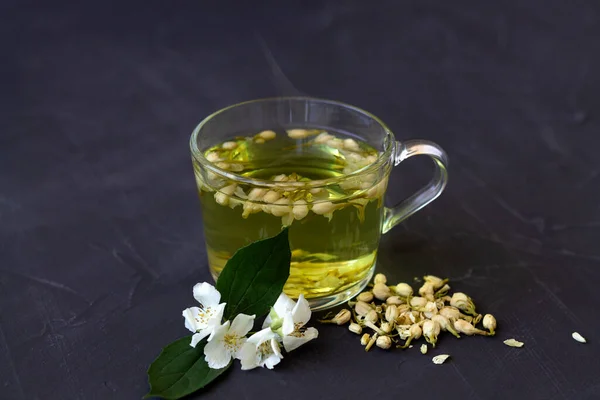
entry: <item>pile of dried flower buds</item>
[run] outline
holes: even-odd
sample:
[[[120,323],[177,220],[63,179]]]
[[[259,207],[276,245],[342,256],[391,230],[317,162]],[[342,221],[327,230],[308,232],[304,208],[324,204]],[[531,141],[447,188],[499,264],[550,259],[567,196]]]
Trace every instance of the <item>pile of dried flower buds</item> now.
[[[330,319],[325,319],[320,322],[342,325],[349,323],[348,328],[351,332],[361,336],[360,341],[368,352],[374,345],[383,349],[390,349],[394,344],[398,348],[412,347],[411,343],[422,337],[434,348],[441,332],[448,332],[460,339],[460,334],[494,336],[497,324],[496,319],[490,314],[482,315],[477,312],[472,299],[463,293],[457,292],[450,296],[449,280],[430,275],[423,277],[424,282],[418,291],[418,296],[413,294],[413,289],[408,283],[400,283],[394,286],[388,286],[385,274],[376,274],[371,290],[359,294],[354,301],[347,302],[351,309],[343,309]],[[420,348],[422,354],[427,354],[427,344],[423,344]],[[475,327],[481,322],[484,330]],[[362,332],[368,328],[370,333]]]

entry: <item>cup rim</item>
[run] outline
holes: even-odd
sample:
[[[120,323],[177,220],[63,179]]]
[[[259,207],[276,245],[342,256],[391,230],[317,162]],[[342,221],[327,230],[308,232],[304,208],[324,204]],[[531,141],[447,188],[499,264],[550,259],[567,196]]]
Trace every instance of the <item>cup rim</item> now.
[[[385,143],[384,150],[379,153],[376,161],[351,173],[335,177],[319,180],[314,180],[304,183],[302,187],[309,188],[316,188],[323,187],[338,183],[357,176],[378,171],[383,164],[392,157],[396,143],[393,133],[382,120],[371,113],[361,108],[342,102],[338,101],[307,96],[283,96],[279,97],[269,97],[256,99],[237,103],[220,109],[205,117],[196,127],[193,131],[190,138],[190,147],[192,156],[196,162],[211,172],[234,182],[249,185],[255,187],[273,188],[284,186],[289,186],[290,182],[283,182],[247,177],[228,170],[221,169],[206,159],[203,153],[197,146],[197,138],[203,127],[215,117],[231,109],[248,104],[272,101],[308,100],[326,104],[339,106],[353,110],[371,119],[384,129],[388,139]]]

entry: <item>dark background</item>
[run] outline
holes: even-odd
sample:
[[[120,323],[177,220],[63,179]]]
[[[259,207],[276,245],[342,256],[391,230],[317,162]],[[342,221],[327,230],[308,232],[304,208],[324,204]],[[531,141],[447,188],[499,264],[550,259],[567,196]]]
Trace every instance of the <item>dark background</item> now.
[[[399,139],[426,138],[443,145],[451,159],[449,187],[439,200],[385,236],[381,244],[380,268],[395,282],[427,273],[450,277],[454,287],[473,296],[480,310],[496,314],[500,327],[496,338],[443,338],[435,352],[422,356],[416,347],[406,351],[364,353],[356,336],[341,328],[320,325],[320,338],[285,358],[276,370],[241,371],[237,367],[205,393],[205,398],[374,399],[409,398],[600,399],[600,355],[596,338],[600,323],[596,294],[600,279],[600,166],[599,162],[600,7],[596,1],[518,0],[497,2],[422,0],[414,1],[251,2],[219,5],[202,1],[150,1],[85,3],[5,1],[0,4],[0,128],[0,399],[138,399],[147,391],[146,368],[164,345],[186,334],[180,312],[193,303],[192,284],[209,279],[203,244],[202,223],[188,148],[189,133],[202,118],[225,105],[265,96],[303,94],[340,100],[365,108],[385,120]],[[431,170],[427,160],[411,160],[394,173],[388,199],[391,205],[428,180]],[[447,365],[433,365],[430,357],[443,352],[453,355]],[[501,341],[513,337],[526,342],[523,349],[508,348]],[[584,346],[570,338],[576,330],[589,340]]]

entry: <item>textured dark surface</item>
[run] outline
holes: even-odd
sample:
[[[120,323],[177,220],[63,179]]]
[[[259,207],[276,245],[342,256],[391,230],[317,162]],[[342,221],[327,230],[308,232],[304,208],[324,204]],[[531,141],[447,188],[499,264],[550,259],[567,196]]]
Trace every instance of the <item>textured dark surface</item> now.
[[[3,2],[0,6],[0,94],[0,399],[137,399],[147,391],[145,370],[162,346],[187,333],[179,312],[193,303],[191,286],[208,279],[199,208],[187,144],[190,131],[205,115],[228,104],[259,97],[302,93],[345,101],[370,110],[389,124],[399,139],[418,137],[437,141],[451,156],[450,185],[439,200],[387,235],[382,242],[379,265],[395,281],[427,272],[450,277],[455,287],[472,295],[481,309],[497,314],[500,326],[497,338],[443,339],[435,353],[451,353],[451,362],[437,367],[415,349],[403,352],[363,351],[356,336],[339,327],[321,326],[321,338],[286,358],[275,371],[233,369],[221,383],[212,386],[204,398],[388,398],[600,399],[597,289],[600,282],[600,167],[597,154],[600,143],[600,8],[597,2],[547,0],[484,2],[418,0],[409,2],[280,2],[286,6],[251,2],[217,9],[205,2],[146,1],[68,5],[63,2]],[[412,160],[394,173],[389,201],[398,200],[429,178],[429,163]],[[501,343],[511,336],[525,341],[526,347],[514,350]],[[588,338],[587,346],[570,339],[575,329]]]

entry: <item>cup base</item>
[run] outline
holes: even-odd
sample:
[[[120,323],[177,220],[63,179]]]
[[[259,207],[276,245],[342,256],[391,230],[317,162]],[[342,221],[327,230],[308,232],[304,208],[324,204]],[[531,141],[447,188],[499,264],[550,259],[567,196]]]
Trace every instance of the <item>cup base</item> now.
[[[308,302],[312,311],[323,311],[337,306],[351,299],[360,293],[365,288],[372,278],[375,270],[375,263],[371,268],[369,274],[363,279],[344,291],[321,297],[307,299]],[[211,273],[213,279],[216,283],[217,278],[215,274]]]

